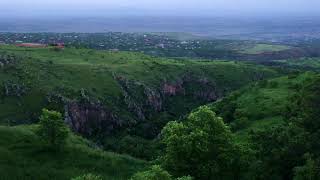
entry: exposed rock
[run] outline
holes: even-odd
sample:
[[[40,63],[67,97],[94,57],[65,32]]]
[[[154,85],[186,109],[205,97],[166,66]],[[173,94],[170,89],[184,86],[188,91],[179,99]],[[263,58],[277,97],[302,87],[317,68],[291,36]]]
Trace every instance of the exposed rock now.
[[[46,97],[47,102],[50,103],[55,103],[59,104],[59,103],[63,104],[67,104],[70,100],[70,99],[60,94],[56,93],[49,93]]]
[[[98,135],[108,135],[119,129],[123,124],[121,120],[119,120],[115,114],[103,104],[97,100],[94,100],[94,98],[90,98],[86,91],[82,88],[79,93],[79,97],[76,99],[71,99],[67,97],[60,93],[60,90],[57,90],[48,94],[46,98],[48,104],[58,104],[64,106],[64,113],[65,123],[68,124],[73,131],[87,137],[90,137]]]
[[[216,100],[221,96],[223,96],[221,94],[216,87],[215,83],[210,81],[209,79],[203,76],[199,77],[195,76],[191,74],[185,74],[182,78],[170,83],[166,81],[163,84],[161,89],[164,96],[172,96],[181,95],[186,96],[184,95],[192,94],[194,98],[203,100],[207,102],[211,102]],[[189,85],[197,87],[197,89],[192,91],[185,88]]]
[[[198,78],[196,83],[201,87],[196,91],[194,92],[194,96],[195,98],[203,100],[207,102],[211,102],[215,101],[219,98],[223,96],[222,92],[217,89],[217,85],[213,82],[208,79],[209,78],[203,77],[199,77],[201,78]]]
[[[161,88],[161,93],[162,91],[163,96],[175,96],[179,94],[185,94],[185,90],[183,86],[186,80],[186,76],[184,76],[180,79],[177,79],[173,81],[171,80],[169,81],[165,79],[160,88]]]
[[[71,101],[65,105],[65,122],[76,132],[88,137],[96,135],[101,133],[104,134],[110,134],[122,126],[122,123],[116,118],[114,114],[100,103],[95,103],[89,102],[85,103],[81,102]]]
[[[211,102],[216,100],[223,95],[216,87],[216,84],[204,76],[197,76],[187,73],[178,79],[174,80],[164,80],[164,82],[160,84],[159,88],[152,88],[142,83],[135,81],[126,79],[125,77],[113,74],[115,81],[116,79],[121,88],[125,103],[126,103],[129,110],[135,114],[140,120],[144,120],[153,112],[160,112],[164,110],[163,107],[167,99],[173,96],[191,96],[197,100],[200,100],[204,102]],[[143,89],[143,93],[139,92]]]
[[[136,90],[134,86],[140,86],[143,84],[139,83],[132,82],[121,76],[117,76],[116,74],[113,74],[114,79],[119,83],[123,96],[124,96],[124,100],[129,110],[135,114],[140,120],[144,120],[145,118],[145,117],[141,103],[141,102],[136,101],[134,98],[134,94],[138,93],[136,92],[131,93],[132,90]]]
[[[182,93],[184,94],[185,92],[183,86],[183,82],[167,83],[166,81],[163,85],[162,90],[163,94],[169,96],[174,96],[178,94],[178,93]]]
[[[147,97],[147,101],[146,102],[148,106],[152,107],[153,110],[157,112],[160,112],[162,109],[162,105],[163,103],[161,94],[156,90],[152,90],[151,88],[145,87],[144,93]]]
[[[20,84],[9,81],[8,82],[4,82],[3,87],[4,85],[4,92],[5,96],[9,96],[20,97],[26,94],[28,90],[28,89],[24,84]]]
[[[137,101],[133,100],[133,99],[129,94],[128,92],[123,89],[123,93],[125,102],[127,104],[128,108],[131,112],[135,113],[139,119],[144,120],[145,118],[145,116],[143,112],[142,107]]]
[[[211,91],[207,91],[203,90],[205,91],[198,91],[194,93],[194,97],[198,99],[201,99],[209,102],[217,100],[220,97],[215,93],[217,92]]]
[[[0,67],[5,67],[6,65],[13,64],[17,61],[17,58],[15,56],[11,55],[0,55]]]

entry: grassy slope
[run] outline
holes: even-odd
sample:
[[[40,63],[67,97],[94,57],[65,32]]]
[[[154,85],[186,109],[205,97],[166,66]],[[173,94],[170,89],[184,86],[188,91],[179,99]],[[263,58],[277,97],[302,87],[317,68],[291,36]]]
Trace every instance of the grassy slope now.
[[[242,117],[247,117],[249,122],[245,122],[242,128],[236,130],[237,138],[242,141],[246,141],[249,132],[253,130],[263,129],[268,126],[272,126],[283,123],[283,112],[285,111],[286,107],[289,102],[289,98],[295,93],[294,87],[297,87],[302,84],[305,80],[314,76],[314,73],[306,73],[300,75],[296,77],[290,77],[286,76],[274,79],[267,81],[263,81],[250,85],[235,92],[228,97],[216,103],[212,104],[212,108],[217,111],[221,104],[229,104],[233,102],[235,110],[233,115],[235,119],[233,123],[237,121],[240,123],[239,119]]]
[[[13,67],[0,68],[0,85],[9,80],[19,84],[23,84],[28,87],[29,91],[24,97],[6,97],[2,96],[0,100],[0,123],[5,124],[14,124],[16,120],[21,124],[21,120],[35,119],[39,110],[45,106],[45,97],[48,93],[58,91],[69,98],[73,98],[79,96],[79,92],[82,88],[88,91],[94,98],[99,99],[114,111],[127,119],[134,116],[125,109],[127,108],[121,100],[122,96],[120,88],[118,84],[113,78],[113,73],[146,85],[155,89],[160,87],[164,80],[173,81],[190,72],[198,76],[207,76],[209,80],[214,81],[221,90],[229,92],[253,81],[258,74],[264,74],[265,77],[271,77],[277,75],[276,72],[267,68],[249,64],[220,61],[196,61],[186,60],[182,61],[165,59],[155,58],[138,53],[120,52],[97,51],[86,49],[76,49],[68,48],[62,51],[55,51],[50,48],[31,49],[25,48],[19,48],[12,46],[0,46],[0,53],[15,54],[23,59]],[[184,110],[190,110],[200,105],[196,103],[188,103],[186,100]],[[178,105],[174,104],[168,108],[173,109]],[[187,99],[180,97],[180,101]]]
[[[34,126],[22,126],[12,127],[0,126],[0,179],[8,179],[12,180],[19,179],[58,179],[60,180],[67,179],[88,173],[98,174],[109,180],[127,179],[134,173],[142,169],[146,164],[145,162],[128,157],[90,148],[87,141],[77,136],[72,135],[69,139],[65,150],[61,152],[48,152],[42,148],[38,138],[33,132]]]

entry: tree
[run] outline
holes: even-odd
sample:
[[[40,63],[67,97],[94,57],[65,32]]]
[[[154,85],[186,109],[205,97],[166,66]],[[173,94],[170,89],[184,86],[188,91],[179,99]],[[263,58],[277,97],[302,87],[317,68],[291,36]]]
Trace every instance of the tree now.
[[[169,122],[163,130],[163,141],[166,147],[164,156],[163,157],[163,164],[173,175],[180,176],[188,174],[198,179],[230,179],[239,178],[237,177],[238,172],[233,172],[235,163],[238,163],[236,156],[240,154],[236,150],[231,131],[223,122],[222,118],[216,116],[216,114],[207,107],[205,105],[189,115],[185,122]]]
[[[37,130],[37,133],[42,139],[44,141],[52,148],[56,148],[60,147],[64,144],[69,132],[68,128],[64,122],[61,113],[54,111],[50,111],[46,109],[42,109],[42,114],[39,119],[40,119],[39,126]]]
[[[300,119],[302,120],[301,124],[308,132],[313,133],[317,132],[319,130],[320,126],[320,76],[317,76],[317,77],[313,79],[309,82],[305,83],[300,93],[301,95],[297,105],[300,107]]]
[[[306,161],[305,165],[296,167],[294,170],[295,172],[294,180],[315,180],[319,179],[320,175],[320,166],[319,159],[314,160],[312,156],[310,154],[306,154],[305,157]]]
[[[289,107],[286,116],[288,122],[292,122],[295,126],[301,128],[306,132],[304,137],[306,141],[311,145],[305,148],[309,147],[308,152],[315,155],[320,156],[320,125],[320,77],[319,75],[307,80],[298,92],[294,97],[293,102]]]
[[[131,179],[132,180],[174,180],[174,178],[166,171],[161,168],[161,166],[157,165],[155,165],[150,168],[152,169],[143,172],[139,172],[134,175]],[[181,177],[176,179],[177,180],[192,180],[194,179],[190,176],[185,176]]]
[[[290,99],[290,103],[284,116],[286,120],[285,124],[280,126],[253,133],[252,138],[253,147],[256,152],[257,162],[255,168],[257,179],[306,179],[311,180],[319,178],[319,161],[318,163],[320,152],[320,130],[319,132],[320,124],[320,76],[314,76],[311,78],[306,78],[301,87],[296,89],[297,93]],[[306,155],[308,155],[306,163],[302,164]]]
[[[153,165],[151,169],[143,172],[139,172],[134,175],[131,179],[132,180],[172,180],[172,176],[166,171],[162,169],[159,165]]]
[[[84,174],[86,175],[79,176],[75,178],[70,179],[73,180],[102,180],[102,177],[100,176],[89,173],[90,174]]]
[[[252,146],[256,154],[257,159],[256,163],[252,167],[252,171],[255,177],[254,179],[292,179],[294,175],[293,168],[295,167],[303,161],[302,156],[306,153],[308,144],[306,141],[306,135],[303,129],[297,127],[292,124],[285,125],[281,125],[277,127],[271,127],[261,131],[252,132],[251,136]]]
[[[190,176],[185,176],[181,177],[176,179],[177,180],[192,180],[194,179]]]

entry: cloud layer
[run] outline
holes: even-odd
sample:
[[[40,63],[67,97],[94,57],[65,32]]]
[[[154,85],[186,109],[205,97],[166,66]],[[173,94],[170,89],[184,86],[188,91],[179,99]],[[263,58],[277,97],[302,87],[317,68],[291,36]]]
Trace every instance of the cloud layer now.
[[[53,15],[105,15],[116,14],[121,15],[132,14],[142,14],[153,15],[151,14],[163,15],[167,14],[172,15],[217,15],[226,13],[227,14],[242,14],[240,13],[252,14],[320,14],[317,9],[320,7],[320,0],[44,0],[14,0],[4,1],[0,0],[0,14],[5,15],[19,15],[28,16],[44,14]]]

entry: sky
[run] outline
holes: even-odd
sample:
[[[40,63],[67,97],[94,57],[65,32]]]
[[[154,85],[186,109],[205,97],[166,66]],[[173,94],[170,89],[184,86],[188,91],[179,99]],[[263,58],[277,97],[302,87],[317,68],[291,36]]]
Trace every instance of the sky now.
[[[254,15],[273,15],[277,14],[290,15],[300,15],[319,14],[320,0],[0,0],[0,16],[21,16],[21,17],[45,15],[52,16],[105,16],[120,15],[124,16],[135,15],[171,15],[182,16],[219,15],[223,16],[228,14],[235,15],[239,14]]]

